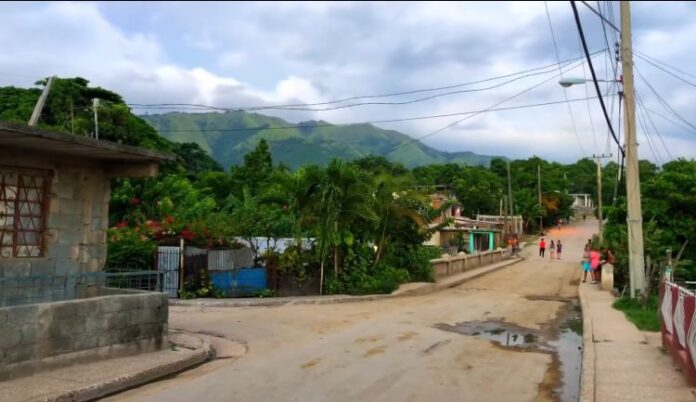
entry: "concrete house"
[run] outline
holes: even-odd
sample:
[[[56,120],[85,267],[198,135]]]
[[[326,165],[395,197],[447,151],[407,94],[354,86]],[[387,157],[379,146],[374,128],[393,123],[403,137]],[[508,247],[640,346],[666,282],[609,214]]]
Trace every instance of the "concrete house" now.
[[[109,142],[58,133],[18,124],[0,123],[0,379],[29,374],[38,370],[97,358],[129,354],[160,348],[166,338],[168,299],[163,293],[120,290],[105,286],[103,269],[106,259],[106,237],[111,178],[155,176],[161,162],[173,160],[172,155]]]

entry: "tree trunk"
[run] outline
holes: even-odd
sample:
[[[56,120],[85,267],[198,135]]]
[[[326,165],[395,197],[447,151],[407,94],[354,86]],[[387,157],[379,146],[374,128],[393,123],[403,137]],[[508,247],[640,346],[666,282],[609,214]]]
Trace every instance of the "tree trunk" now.
[[[334,244],[334,278],[337,278],[338,274],[338,246]],[[334,221],[334,229],[337,234],[338,232],[338,223]]]
[[[385,240],[385,236],[388,218],[388,213],[385,217],[385,219],[378,247],[373,266],[376,266],[380,260],[384,245]]]
[[[324,272],[324,261],[323,258],[320,264],[320,278],[319,295],[321,295],[323,294],[323,290]]]
[[[334,278],[337,278],[338,274],[338,246],[334,246]]]

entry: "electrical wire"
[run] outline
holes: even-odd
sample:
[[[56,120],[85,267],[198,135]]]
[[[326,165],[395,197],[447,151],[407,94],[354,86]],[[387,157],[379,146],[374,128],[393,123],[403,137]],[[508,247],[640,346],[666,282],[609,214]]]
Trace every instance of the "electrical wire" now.
[[[667,156],[670,160],[674,159],[669,148],[666,144],[662,135],[660,131],[657,127],[648,111],[646,106],[638,92],[636,90],[636,96],[637,102],[640,108],[644,114],[644,119],[647,126],[647,122],[657,136],[661,143]]]
[[[612,136],[619,147],[622,155],[624,155],[624,151],[619,142],[615,134],[604,103],[592,62],[592,58],[590,55],[583,31],[577,7],[574,0],[571,0],[571,4],[573,11],[576,23],[583,47],[585,55],[587,59],[590,70],[592,74],[592,78],[606,121],[611,131]]]
[[[681,121],[688,126],[696,133],[696,126],[691,123],[681,116],[655,89],[639,70],[636,66],[635,71],[641,79],[648,87],[658,100],[661,105],[667,110],[673,114],[677,119]]]
[[[132,103],[128,103],[127,105],[137,109],[145,109],[152,108],[163,109],[180,106],[185,107],[192,107],[220,111],[243,111],[276,110],[294,110],[323,111],[324,109],[303,109],[306,107],[329,105],[354,100],[399,96],[427,92],[438,91],[483,83],[516,76],[518,75],[527,74],[523,77],[519,77],[502,84],[498,84],[494,86],[465,91],[477,91],[495,88],[522,78],[549,73],[553,71],[540,71],[552,68],[555,70],[559,64],[557,63],[547,65],[518,72],[464,83],[440,87],[373,95],[362,95],[318,103],[304,103],[280,105],[237,107],[221,107],[201,104],[181,103],[158,103],[154,104]],[[366,104],[404,104],[400,102],[389,103],[387,102],[367,102],[358,104],[344,105],[337,108],[359,106]],[[564,67],[581,59],[579,58],[573,58],[561,62]],[[461,93],[459,90],[452,93],[439,94],[439,96]],[[411,102],[431,99],[431,97],[408,101]],[[598,54],[606,50],[604,48],[593,53]],[[327,110],[336,110],[332,108],[324,108]]]
[[[275,126],[271,127],[265,126],[223,129],[190,129],[168,130],[161,130],[154,128],[161,133],[196,132],[226,132],[274,130],[290,129],[308,127],[306,128],[329,127],[344,127],[360,125],[393,123],[411,121],[432,119],[465,115],[486,112],[518,110],[537,107],[555,105],[570,102],[577,102],[586,101],[586,98],[575,98],[575,99],[552,101],[547,102],[489,109],[484,109],[472,111],[443,114],[419,116],[415,117],[401,118],[367,121],[353,123],[339,124],[322,123],[318,124],[306,124],[300,123],[295,125]],[[596,96],[589,99],[597,99]]]
[[[486,112],[502,104],[529,92],[553,80],[562,76],[563,70],[560,73],[543,80],[532,86],[524,90],[502,100],[494,104],[487,108],[448,124],[441,128],[407,142],[398,145],[385,153],[380,154],[383,156],[391,153],[399,149],[409,145],[415,142],[423,140],[425,138],[435,135],[478,115]],[[571,70],[578,67],[580,65],[576,65],[567,70]]]
[[[609,26],[615,30],[615,31],[620,32],[620,29],[616,27],[613,23],[604,17],[601,13],[596,10],[585,1],[581,1],[585,6],[598,16],[602,21],[606,22]]]
[[[548,7],[548,3],[546,0],[544,3],[548,22],[557,61],[558,61],[559,71],[561,71],[560,56],[558,49],[557,43]],[[569,102],[567,103],[567,107],[572,124],[573,132],[575,136],[582,153],[583,157],[587,156],[586,150],[585,150],[577,130],[577,126],[572,109]],[[563,88],[562,88],[564,99],[568,101],[567,91]],[[581,59],[585,56],[581,55]]]
[[[635,55],[642,60],[660,70],[672,76],[689,85],[696,88],[696,84],[679,76],[672,72],[664,68],[644,57],[634,52],[634,56]]]

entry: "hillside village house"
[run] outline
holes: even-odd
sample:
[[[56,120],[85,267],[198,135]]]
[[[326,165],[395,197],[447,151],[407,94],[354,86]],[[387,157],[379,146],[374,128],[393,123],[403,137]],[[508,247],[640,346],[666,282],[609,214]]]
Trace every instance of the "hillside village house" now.
[[[105,287],[101,275],[106,259],[106,237],[111,179],[126,177],[147,177],[157,174],[160,163],[174,159],[169,154],[93,139],[58,133],[18,124],[0,123],[0,379],[31,373],[38,370],[106,356],[122,355],[160,348],[166,338],[168,299],[163,293],[119,290]]]
[[[450,244],[459,237],[462,237],[466,246],[466,253],[472,253],[493,250],[497,247],[505,247],[506,243],[503,238],[504,227],[507,227],[509,232],[519,236],[522,232],[522,217],[518,216],[506,218],[505,216],[477,215],[476,220],[461,215],[461,205],[454,197],[443,192],[437,192],[430,195],[431,206],[436,209],[440,208],[447,203],[452,205],[446,209],[428,226],[432,228],[440,225],[449,219],[451,223],[438,229],[425,244],[433,246],[438,246],[450,253],[456,253],[455,247]]]

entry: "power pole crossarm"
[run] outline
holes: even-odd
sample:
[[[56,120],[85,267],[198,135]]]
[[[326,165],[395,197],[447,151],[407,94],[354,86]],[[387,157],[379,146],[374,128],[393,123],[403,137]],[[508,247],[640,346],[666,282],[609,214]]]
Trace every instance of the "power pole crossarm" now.
[[[28,123],[29,126],[35,126],[39,119],[43,108],[51,87],[54,78],[53,76],[48,78],[46,85],[43,90],[36,104]]]
[[[626,181],[627,215],[629,254],[630,293],[632,298],[638,293],[642,293],[645,287],[645,269],[641,204],[639,170],[637,148],[633,66],[630,5],[629,1],[623,0],[620,2],[621,24],[621,51],[625,109],[625,122],[624,126],[626,142]]]

